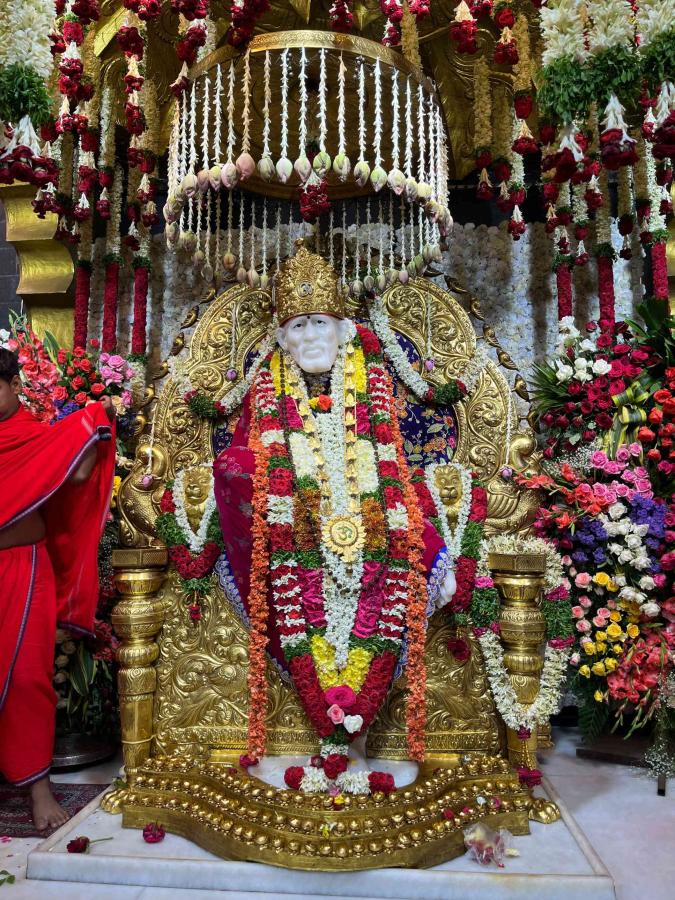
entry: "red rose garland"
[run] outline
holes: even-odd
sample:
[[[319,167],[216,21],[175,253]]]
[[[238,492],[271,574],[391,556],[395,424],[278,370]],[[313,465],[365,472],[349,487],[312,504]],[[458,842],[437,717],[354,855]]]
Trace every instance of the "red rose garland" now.
[[[652,243],[651,248],[652,288],[653,295],[657,300],[668,301],[669,296],[667,258],[666,251],[666,242],[662,240],[657,240]]]
[[[73,340],[73,347],[85,347],[87,342],[88,317],[89,309],[91,274],[91,263],[86,260],[80,260],[77,265],[76,275],[74,317]]]
[[[131,353],[141,355],[145,355],[147,349],[146,340],[147,306],[150,261],[144,257],[138,257],[133,260],[134,276],[133,323],[132,330]]]
[[[615,319],[615,296],[613,276],[613,261],[611,255],[604,254],[597,257],[598,284],[599,308],[599,317],[600,321],[609,323],[613,326]]]
[[[561,255],[555,266],[557,295],[558,301],[558,320],[573,315],[572,296],[572,273],[570,259],[565,255]]]
[[[105,267],[104,298],[102,340],[102,351],[107,352],[114,352],[117,344],[118,289],[121,258],[115,254],[110,254],[104,258]]]

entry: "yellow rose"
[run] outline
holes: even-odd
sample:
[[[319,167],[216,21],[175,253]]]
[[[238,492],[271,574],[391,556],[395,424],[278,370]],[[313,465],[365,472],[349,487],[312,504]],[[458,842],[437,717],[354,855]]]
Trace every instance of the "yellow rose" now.
[[[600,630],[595,633],[595,640],[598,641],[606,641],[607,639],[607,635],[605,631]]]
[[[614,644],[612,647],[613,652],[617,655],[621,655],[623,652],[623,648],[621,644]]]
[[[606,671],[604,662],[600,661],[594,663],[591,670],[594,674],[603,677],[607,674]]]
[[[607,649],[607,644],[604,642],[598,642],[596,646],[597,651],[598,655],[601,655],[605,653]]]
[[[585,651],[587,655],[594,655],[596,651],[595,643],[591,642],[588,642],[583,645]]]
[[[598,572],[594,577],[594,581],[599,585],[603,587],[607,585],[610,580],[609,575],[605,572]]]
[[[606,671],[610,673],[616,670],[618,666],[618,662],[616,659],[609,657],[604,660]]]
[[[615,582],[610,580],[606,587],[607,587],[607,590],[611,592],[615,592],[619,590],[619,585]]]
[[[639,636],[640,631],[639,627],[635,624],[632,623],[627,626],[627,633],[629,637],[633,639]]]
[[[617,639],[621,637],[623,633],[621,627],[615,623],[611,623],[607,628],[607,634],[609,638],[613,639]]]
[[[604,695],[600,690],[596,690],[594,694],[594,699],[598,702],[603,702],[604,700]]]
[[[588,665],[582,665],[578,670],[580,675],[584,677],[589,678],[590,676],[590,669]]]
[[[112,509],[116,508],[117,504],[117,498],[122,481],[122,478],[119,476],[114,476],[113,487],[110,505]]]
[[[617,610],[612,610],[609,617],[612,622],[620,622],[622,617],[621,612]]]

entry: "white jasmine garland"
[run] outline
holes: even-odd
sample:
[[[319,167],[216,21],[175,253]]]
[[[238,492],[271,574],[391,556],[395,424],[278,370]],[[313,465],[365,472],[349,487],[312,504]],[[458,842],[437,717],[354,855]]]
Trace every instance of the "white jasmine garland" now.
[[[197,533],[193,529],[188,518],[185,506],[184,484],[187,473],[200,469],[211,471],[210,467],[199,465],[180,470],[174,479],[173,494],[176,520],[186,536],[190,550],[194,553],[200,553],[204,548],[206,541],[208,529],[212,516],[216,509],[216,502],[212,483]]]
[[[562,685],[571,653],[570,648],[556,649],[547,645],[544,656],[544,662],[537,697],[531,705],[525,706],[519,702],[504,663],[504,651],[499,638],[493,631],[488,630],[478,637],[486,667],[487,674],[495,704],[507,727],[517,731],[523,727],[533,732],[538,725],[547,723],[558,710],[562,694]]]
[[[592,20],[592,26],[588,32],[588,42],[589,50],[593,53],[599,53],[615,46],[625,45],[630,46],[634,39],[634,31],[631,4],[625,0],[587,0],[586,6]]]
[[[546,564],[543,590],[547,593],[559,587],[563,582],[563,572],[562,559],[551,543],[541,538],[531,537],[525,537],[509,534],[501,534],[490,538],[489,544],[479,566],[482,565],[485,569],[478,574],[490,574],[487,570],[487,550],[499,553],[506,553],[514,555],[529,554],[543,554],[546,558]]]
[[[300,790],[305,793],[321,793],[327,791],[330,783],[323,769],[310,766],[305,766],[304,773],[300,786]]]
[[[52,0],[21,0],[21,2],[9,2],[3,5],[3,10],[0,16],[0,69],[16,64],[27,65],[34,69],[39,76],[46,80],[52,71],[53,59],[50,50],[49,34],[54,16],[54,5]]]
[[[659,36],[675,29],[675,6],[670,3],[665,3],[661,0],[640,0],[637,10],[637,25],[640,38],[640,50],[643,51]]]
[[[338,775],[334,782],[343,792],[356,795],[367,795],[371,793],[368,771],[350,771],[348,770]]]
[[[581,4],[576,0],[548,0],[547,4],[540,9],[540,26],[544,43],[544,51],[542,57],[543,66],[546,66],[564,56],[569,56],[580,61],[588,54],[585,45],[585,31],[584,24],[581,14]]]
[[[427,487],[432,497],[441,526],[441,533],[450,557],[453,562],[460,555],[463,536],[471,509],[472,485],[472,475],[465,467],[455,461],[447,463],[436,463],[427,467],[425,471],[425,478]],[[435,477],[438,468],[448,465],[456,471],[460,479],[462,493],[456,528],[454,534],[450,528],[447,517],[447,511],[442,502]]]

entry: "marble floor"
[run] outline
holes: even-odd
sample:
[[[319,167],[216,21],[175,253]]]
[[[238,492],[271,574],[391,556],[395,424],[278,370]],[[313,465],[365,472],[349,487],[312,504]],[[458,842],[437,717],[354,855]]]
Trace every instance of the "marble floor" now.
[[[673,884],[675,873],[675,780],[671,780],[665,797],[658,797],[655,783],[640,770],[576,758],[575,750],[579,743],[578,733],[573,728],[555,731],[556,749],[541,754],[540,767],[613,877],[618,900],[671,900],[675,895]],[[25,876],[27,853],[40,843],[40,839],[13,840],[7,843],[0,842],[0,869],[6,869],[16,876],[16,883],[10,888],[5,887],[8,900],[50,900],[66,896],[70,900],[209,900],[219,892],[149,887],[100,885],[39,881],[26,881]],[[119,760],[76,773],[65,773],[56,780],[108,783],[117,774],[120,764]],[[245,895],[228,891],[226,900],[237,900]],[[245,897],[251,900],[264,895],[246,892]],[[527,837],[520,846],[523,854],[527,853]]]

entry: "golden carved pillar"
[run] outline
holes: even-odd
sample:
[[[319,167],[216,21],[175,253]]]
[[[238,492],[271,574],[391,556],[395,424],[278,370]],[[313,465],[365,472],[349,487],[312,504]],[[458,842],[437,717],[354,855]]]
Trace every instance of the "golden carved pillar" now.
[[[504,661],[517,697],[521,704],[530,705],[537,696],[543,663],[542,647],[546,634],[545,621],[539,605],[539,601],[546,561],[545,556],[538,554],[523,554],[489,553],[488,563],[503,602],[500,621],[502,642],[505,648]],[[537,768],[536,756],[538,736],[536,727],[528,739],[522,740],[513,729],[507,728],[507,747],[509,760],[514,767]]]
[[[136,771],[149,757],[153,735],[153,710],[156,685],[156,670],[154,665],[159,655],[156,637],[163,625],[165,610],[163,602],[157,599],[157,593],[165,580],[168,555],[165,548],[126,548],[113,551],[114,580],[121,597],[112,614],[112,624],[121,644],[116,654],[119,663],[118,682],[123,752],[127,784],[133,783]]]

